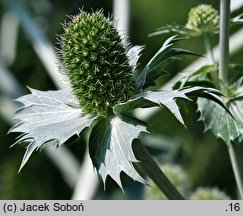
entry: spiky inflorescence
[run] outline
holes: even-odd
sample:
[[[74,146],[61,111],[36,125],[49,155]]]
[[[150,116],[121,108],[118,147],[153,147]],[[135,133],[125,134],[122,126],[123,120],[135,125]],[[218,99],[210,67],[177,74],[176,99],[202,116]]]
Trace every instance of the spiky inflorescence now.
[[[71,21],[64,26],[64,33],[61,37],[61,56],[66,70],[71,82],[74,93],[79,101],[84,112],[98,114],[106,114],[108,109],[117,103],[127,101],[134,93],[136,86],[132,74],[132,68],[129,64],[127,54],[127,48],[110,19],[105,17],[101,11],[90,14],[82,11],[78,15],[71,17]]]
[[[189,13],[188,20],[188,21],[186,25],[187,28],[197,31],[206,32],[213,32],[218,28],[219,24],[219,15],[218,11],[211,6],[212,5],[203,4],[201,5],[200,5],[191,9]]]

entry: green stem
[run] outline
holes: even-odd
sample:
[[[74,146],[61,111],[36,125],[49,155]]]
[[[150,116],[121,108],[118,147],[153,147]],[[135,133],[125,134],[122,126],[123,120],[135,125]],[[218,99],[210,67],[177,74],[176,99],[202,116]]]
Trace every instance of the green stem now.
[[[229,32],[230,12],[230,0],[221,0],[220,9],[220,34],[219,45],[220,49],[219,68],[219,78],[226,83],[228,82],[228,76],[229,72],[228,68],[229,62]]]
[[[243,147],[239,146],[239,145],[234,143],[230,143],[228,146],[229,153],[232,166],[237,185],[241,199],[243,199],[243,169],[242,165],[240,168],[238,165],[240,162],[241,164],[243,163],[243,159],[242,155],[243,151]]]
[[[133,149],[137,159],[139,160],[141,165],[148,175],[165,195],[168,199],[173,200],[183,200],[185,199],[178,191],[162,171],[152,157],[146,148],[140,141],[136,141],[133,146]]]
[[[230,0],[221,0],[220,9],[220,40],[219,44],[220,48],[219,69],[219,78],[226,84],[228,84],[229,78],[229,36],[230,8]],[[241,196],[241,199],[243,199],[243,174],[241,174],[239,164],[242,164],[242,161],[240,161],[240,157],[242,157],[242,155],[240,156],[237,151],[236,145],[232,142],[228,144],[228,148],[232,166],[237,185],[239,191]]]
[[[206,52],[208,55],[209,61],[210,59],[210,64],[216,64],[216,63],[213,52],[211,44],[210,34],[209,33],[205,33],[204,36],[204,43],[206,51]]]
[[[210,64],[216,64],[216,62],[214,56],[212,47],[211,42],[210,33],[204,33],[204,43],[206,52],[208,56],[208,58],[210,62]],[[218,77],[216,73],[211,73],[211,77],[217,88],[218,87],[219,87]]]

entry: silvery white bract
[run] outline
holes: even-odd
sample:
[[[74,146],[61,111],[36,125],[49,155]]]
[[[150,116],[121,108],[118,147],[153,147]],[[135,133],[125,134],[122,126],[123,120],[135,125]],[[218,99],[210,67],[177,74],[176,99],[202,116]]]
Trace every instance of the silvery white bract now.
[[[142,183],[145,183],[133,166],[132,162],[138,162],[134,155],[132,148],[132,141],[139,137],[140,132],[147,132],[146,126],[141,122],[137,120],[123,116],[116,116],[109,120],[104,118],[97,123],[93,129],[91,133],[89,144],[90,150],[90,154],[94,165],[101,176],[104,184],[108,175],[112,177],[122,189],[122,185],[120,177],[121,172],[123,171],[133,179]]]
[[[10,132],[18,132],[23,133],[15,144],[18,144],[24,142],[31,142],[28,146],[21,165],[20,170],[25,165],[34,150],[41,148],[47,145],[51,145],[60,146],[71,137],[74,135],[79,135],[84,128],[89,127],[95,118],[89,115],[85,115],[79,107],[77,100],[73,95],[70,90],[46,91],[47,92],[31,89],[31,93],[16,100],[24,105],[22,108],[18,110],[14,118],[15,120],[19,120],[19,123],[14,126],[10,130]]]
[[[135,45],[137,46],[133,46],[128,50],[127,55],[129,62],[129,64],[132,68],[134,74],[136,70],[138,65],[138,61],[141,55],[141,53],[145,46]]]
[[[168,108],[169,111],[184,125],[185,125],[182,117],[180,113],[179,108],[175,101],[176,98],[178,98],[190,100],[189,96],[197,95],[201,97],[210,98],[225,108],[220,99],[217,95],[218,95],[222,94],[218,90],[209,88],[199,87],[190,87],[192,88],[187,88],[180,90],[173,90],[167,91],[163,90],[159,91],[144,91],[137,95],[127,102],[118,104],[119,105],[114,106],[114,112],[117,113],[123,112],[128,110],[133,109],[140,107],[144,107],[159,106]]]
[[[175,36],[171,36],[163,43],[161,47],[150,60],[145,66],[141,73],[137,76],[136,81],[138,84],[140,88],[144,89],[149,86],[155,85],[155,80],[161,76],[167,73],[165,70],[165,66],[170,63],[181,58],[178,57],[184,55],[197,56],[201,56],[195,53],[184,49],[176,48],[169,48],[174,45],[172,44],[175,42],[181,39]]]

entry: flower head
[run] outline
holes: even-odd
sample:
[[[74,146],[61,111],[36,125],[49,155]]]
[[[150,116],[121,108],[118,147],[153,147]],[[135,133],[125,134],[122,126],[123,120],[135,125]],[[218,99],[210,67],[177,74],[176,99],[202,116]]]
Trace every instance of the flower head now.
[[[208,188],[200,187],[191,195],[190,199],[193,200],[228,200],[231,198],[224,193],[225,192],[218,190],[220,189],[214,188]]]
[[[210,5],[205,4],[201,4],[203,5],[200,5],[191,9],[189,13],[188,20],[186,27],[189,29],[202,32],[214,32],[217,27],[218,29],[219,21],[219,14],[217,10]]]
[[[164,72],[165,65],[183,54],[190,54],[189,51],[178,49],[169,49],[175,40],[175,36],[168,38],[140,73],[135,73],[138,59],[144,46],[130,47],[119,35],[110,19],[105,17],[101,11],[89,14],[81,10],[79,15],[71,17],[70,21],[64,25],[64,32],[61,38],[61,47],[60,52],[65,69],[70,79],[72,88],[54,91],[40,91],[31,89],[31,93],[17,99],[24,106],[16,112],[14,119],[19,122],[11,128],[9,132],[17,132],[22,134],[15,144],[27,142],[29,143],[20,168],[24,166],[32,154],[34,150],[41,149],[48,145],[61,146],[72,137],[84,133],[85,129],[89,130],[90,135],[88,139],[89,153],[93,163],[104,183],[109,175],[122,188],[121,172],[125,173],[135,180],[145,184],[144,180],[133,166],[133,162],[138,162],[132,148],[133,140],[140,138],[140,133],[148,133],[147,125],[143,122],[125,114],[136,108],[142,108],[154,106],[163,106],[169,109],[182,124],[185,124],[174,99],[179,98],[187,99],[191,95],[198,95],[206,97],[209,93],[211,98],[221,94],[217,90],[201,87],[193,87],[179,90],[163,91],[150,91],[145,89],[154,84],[155,79],[159,78]]]
[[[128,47],[123,41],[110,19],[105,17],[101,11],[90,14],[83,11],[81,11],[78,15],[71,17],[71,21],[64,26],[64,33],[61,37],[61,54],[64,66],[71,81],[73,92],[77,98],[84,112],[98,114],[106,114],[109,109],[118,103],[127,101],[134,93],[136,86],[132,73],[132,65],[129,64],[129,60],[127,55]]]
[[[163,170],[163,171],[173,184],[183,195],[187,195],[189,191],[190,187],[190,182],[187,174],[183,168],[181,166],[172,164],[166,164],[164,165],[160,165],[161,170]],[[152,200],[164,200],[168,199],[166,197],[155,184],[150,178],[148,181],[148,184],[152,187],[145,187],[144,196],[145,199]]]

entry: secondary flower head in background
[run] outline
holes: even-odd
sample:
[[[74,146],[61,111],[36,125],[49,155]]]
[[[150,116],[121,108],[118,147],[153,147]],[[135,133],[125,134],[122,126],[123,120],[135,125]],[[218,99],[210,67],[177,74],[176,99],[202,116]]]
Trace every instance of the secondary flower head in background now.
[[[203,5],[200,5],[191,9],[188,16],[188,21],[186,25],[186,28],[197,31],[202,32],[213,32],[218,29],[219,25],[219,14],[218,10],[217,10],[210,5],[205,4],[201,4]]]
[[[218,33],[219,27],[219,14],[218,10],[212,7],[212,5],[206,4],[202,4],[193,8],[189,11],[187,24],[183,25],[178,24],[168,25],[158,28],[156,32],[150,34],[150,36],[159,35],[165,33],[170,33],[172,32],[177,34],[184,35],[189,37],[193,37],[200,36],[206,33],[212,34],[214,33]]]
[[[191,195],[190,199],[193,200],[230,200],[230,197],[225,193],[217,188],[210,188],[204,187],[200,187]]]
[[[183,168],[181,166],[173,164],[168,163],[166,164],[160,165],[161,169],[170,180],[173,184],[184,197],[187,197],[190,191],[191,184],[187,174]],[[144,199],[151,200],[167,200],[166,196],[164,195],[151,179],[150,180],[149,178],[148,183],[150,186],[151,187],[145,187],[144,190]]]

